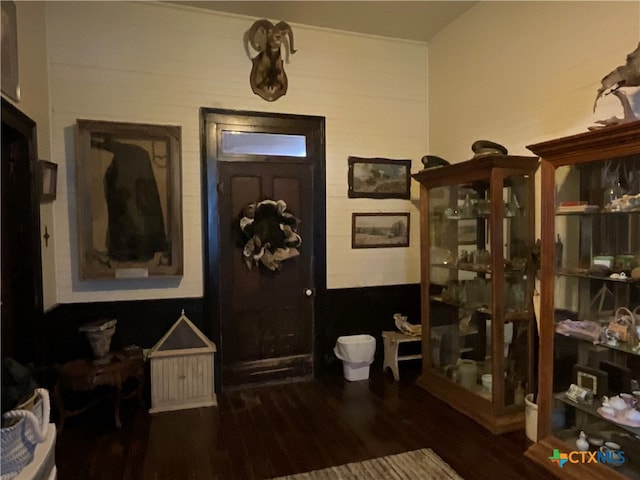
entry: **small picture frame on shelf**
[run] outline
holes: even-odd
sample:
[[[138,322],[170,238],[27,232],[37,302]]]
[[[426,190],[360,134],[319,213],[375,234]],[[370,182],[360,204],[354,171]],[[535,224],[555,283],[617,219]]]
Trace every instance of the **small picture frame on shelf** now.
[[[571,384],[569,388],[565,394],[567,398],[577,403],[585,403],[593,399],[593,393],[591,389],[579,386],[575,384]]]
[[[598,398],[608,394],[608,375],[605,371],[582,365],[574,365],[573,370],[573,383],[579,387],[591,390],[594,398]]]

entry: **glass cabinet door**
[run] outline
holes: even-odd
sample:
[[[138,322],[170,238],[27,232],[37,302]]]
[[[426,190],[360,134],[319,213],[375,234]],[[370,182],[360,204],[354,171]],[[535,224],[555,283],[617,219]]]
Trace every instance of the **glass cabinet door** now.
[[[597,461],[632,479],[640,479],[640,386],[640,347],[638,339],[640,335],[640,154],[582,164],[558,167],[555,171],[556,194],[555,237],[554,319],[553,406],[550,429],[553,435],[565,442],[567,451],[581,450],[581,441],[586,449],[597,453]]]
[[[429,301],[430,369],[473,394],[493,402],[496,410],[513,405],[521,406],[532,377],[530,358],[532,325],[531,298],[533,287],[531,269],[533,211],[531,175],[520,172],[514,173],[500,169],[499,173],[485,179],[462,184],[435,187],[428,190],[429,219]]]

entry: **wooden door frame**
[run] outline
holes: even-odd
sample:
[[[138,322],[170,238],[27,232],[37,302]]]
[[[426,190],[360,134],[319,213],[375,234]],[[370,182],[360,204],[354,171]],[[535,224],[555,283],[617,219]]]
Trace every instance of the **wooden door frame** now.
[[[25,363],[34,361],[41,366],[44,362],[44,339],[38,332],[42,331],[43,313],[43,298],[40,219],[40,207],[38,185],[37,125],[34,121],[2,96],[1,103],[2,123],[13,129],[23,136],[27,146],[27,159],[29,163],[28,195],[30,203],[26,208],[30,219],[31,230],[28,237],[24,239],[30,251],[28,260],[33,290],[29,292],[23,292],[22,298],[28,302],[27,307],[29,311],[15,326],[16,344],[12,346],[14,351],[8,352],[3,349],[4,356],[11,355]],[[3,306],[2,319],[6,322],[6,315]],[[3,347],[6,341],[13,340],[3,338]]]
[[[200,109],[201,159],[201,176],[203,241],[203,306],[204,330],[218,346],[218,355],[215,366],[216,391],[221,391],[221,364],[220,360],[223,350],[221,334],[220,285],[220,256],[219,221],[218,160],[216,151],[209,152],[207,142],[207,127],[209,123],[229,125],[235,123],[240,124],[239,117],[263,121],[275,120],[279,123],[285,122],[295,126],[300,120],[313,125],[308,131],[299,131],[309,136],[314,145],[312,166],[314,215],[313,232],[313,275],[315,286],[315,295],[313,311],[313,337],[314,375],[318,373],[317,367],[322,365],[321,358],[321,337],[323,332],[326,291],[326,230],[325,117],[211,108],[203,107]],[[275,132],[270,128],[270,134]]]

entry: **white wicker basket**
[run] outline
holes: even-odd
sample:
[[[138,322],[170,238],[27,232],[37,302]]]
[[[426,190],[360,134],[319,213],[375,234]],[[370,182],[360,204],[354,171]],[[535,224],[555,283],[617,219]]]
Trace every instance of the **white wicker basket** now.
[[[12,410],[3,414],[3,419],[15,422],[1,429],[0,443],[2,452],[1,458],[0,475],[0,480],[9,480],[17,476],[23,468],[32,461],[37,444],[43,442],[46,438],[49,423],[50,405],[48,390],[39,388],[35,390],[35,396],[20,405],[21,409]]]

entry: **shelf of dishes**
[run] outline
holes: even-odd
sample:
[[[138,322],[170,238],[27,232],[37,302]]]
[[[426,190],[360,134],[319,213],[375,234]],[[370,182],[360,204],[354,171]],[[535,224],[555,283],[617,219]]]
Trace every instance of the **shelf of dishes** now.
[[[588,401],[576,401],[572,400],[568,397],[566,392],[554,393],[554,399],[607,422],[615,425],[621,429],[635,435],[640,439],[640,412],[636,407],[640,394],[622,393],[612,397],[604,397],[601,399],[592,399]]]
[[[442,271],[450,270],[489,274],[491,273],[492,254],[487,250],[480,247],[476,250],[470,250],[462,249],[456,254],[444,246],[434,245],[430,247],[430,267]],[[513,258],[503,260],[504,274],[511,275],[517,274],[524,275],[529,265],[528,259],[524,256],[514,256]],[[465,240],[465,245],[470,244]]]
[[[491,265],[485,264],[463,262],[459,262],[454,264],[438,263],[433,263],[429,265],[433,268],[440,268],[452,270],[466,271],[478,273],[491,273]],[[521,264],[516,267],[507,265],[506,263],[504,273],[506,275],[523,274],[526,266]]]
[[[460,215],[456,215],[454,209],[449,217],[446,212],[442,218],[442,221],[454,221],[477,220],[486,220],[491,218],[491,213],[481,213],[469,216]],[[518,216],[509,210],[505,210],[505,214],[502,220],[509,220],[514,218]]]
[[[640,207],[636,207],[626,210],[618,210],[614,211],[608,210],[602,210],[598,205],[579,205],[581,206],[569,207],[558,207],[556,211],[556,216],[579,216],[577,215],[586,216],[611,215],[621,215],[636,214],[640,213]]]
[[[640,356],[640,345],[634,345],[618,339],[613,339],[608,337],[606,331],[606,325],[601,325],[600,322],[592,321],[575,321],[566,319],[555,324],[556,335],[560,335],[572,338],[578,341],[626,353],[632,355]]]
[[[470,311],[477,311],[486,315],[492,315],[492,311],[489,307],[484,305],[478,306],[470,305],[443,299],[442,296],[434,295],[430,295],[430,301],[436,302],[453,307]],[[507,311],[505,314],[505,321],[516,321],[529,320],[531,317],[531,312],[524,310],[522,311]]]
[[[438,213],[445,220],[466,220],[485,219],[491,217],[491,201],[483,199],[472,199],[467,195],[463,201],[455,207],[449,207]],[[515,195],[512,202],[504,202],[503,213],[503,218],[508,219],[523,215],[523,209],[520,205]]]
[[[591,274],[589,269],[573,268],[564,268],[557,271],[555,275],[561,276],[582,279],[598,280],[617,283],[628,283],[640,285],[640,278],[635,279],[626,274],[622,275],[620,272],[615,277],[615,273],[607,276]]]
[[[567,450],[571,452],[581,452],[573,454],[573,462],[579,462],[592,463],[596,462],[608,465],[631,480],[640,480],[640,443],[635,435],[615,429],[611,429],[611,423],[595,422],[554,431],[554,436],[567,444]]]

